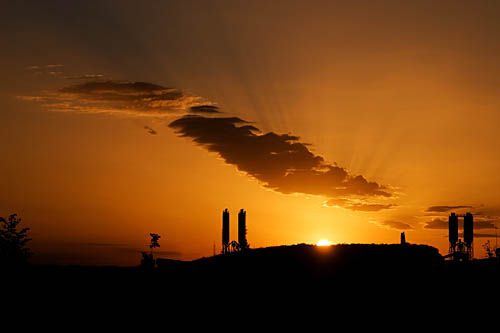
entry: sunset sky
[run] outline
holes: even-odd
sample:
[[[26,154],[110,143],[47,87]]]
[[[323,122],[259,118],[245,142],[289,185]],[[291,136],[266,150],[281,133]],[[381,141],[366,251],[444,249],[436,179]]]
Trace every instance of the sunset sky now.
[[[238,209],[247,210],[248,241],[252,247],[315,242],[323,238],[333,243],[397,243],[403,230],[408,242],[433,245],[443,254],[448,252],[447,217],[451,211],[475,214],[475,257],[484,257],[483,243],[495,240],[495,223],[500,220],[500,2],[489,1],[182,1],[17,1],[3,5],[0,14],[1,57],[0,124],[0,217],[17,212],[31,232],[34,263],[137,265],[141,250],[147,250],[150,232],[161,234],[159,256],[175,259],[193,259],[221,251],[221,218],[224,207],[231,212],[231,239],[236,239]]]

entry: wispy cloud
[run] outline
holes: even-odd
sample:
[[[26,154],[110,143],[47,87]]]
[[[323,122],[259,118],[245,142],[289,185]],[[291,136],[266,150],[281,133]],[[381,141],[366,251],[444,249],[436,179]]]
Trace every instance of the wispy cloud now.
[[[86,74],[82,75],[65,76],[64,79],[75,80],[81,80],[96,79],[100,79],[104,78],[104,74]]]
[[[426,222],[424,226],[425,229],[448,229],[448,225],[449,223],[447,219],[446,220],[441,218],[435,218],[430,221]],[[495,221],[484,221],[479,220],[479,221],[475,220],[477,221],[474,221],[474,228],[477,229],[494,229],[495,227]],[[459,218],[458,225],[459,223],[459,228],[463,228],[463,220]]]
[[[124,114],[146,116],[163,116],[186,113],[192,107],[201,106],[208,107],[210,102],[198,96],[186,94],[179,89],[163,87],[155,84],[144,82],[118,81],[90,81],[84,83],[68,86],[55,91],[49,91],[39,95],[29,96],[19,96],[19,98],[40,103],[49,110],[63,112],[98,113]]]
[[[370,203],[365,200],[346,198],[336,198],[334,199],[330,199],[325,202],[325,206],[332,207],[339,207],[355,211],[370,212],[374,212],[394,208],[398,205],[387,203],[386,204],[380,203]]]
[[[144,126],[144,128],[148,133],[152,135],[156,135],[158,133],[155,130],[148,126]]]
[[[384,220],[380,221],[371,221],[371,222],[383,227],[399,230],[411,230],[415,228],[411,225],[407,223],[399,221],[393,220]]]
[[[65,66],[61,64],[48,64],[50,65],[46,65],[45,68],[53,69],[54,68],[62,68]]]
[[[464,205],[457,205],[455,206],[433,206],[429,207],[424,211],[429,212],[447,212],[456,209],[460,209],[473,208],[472,206]]]

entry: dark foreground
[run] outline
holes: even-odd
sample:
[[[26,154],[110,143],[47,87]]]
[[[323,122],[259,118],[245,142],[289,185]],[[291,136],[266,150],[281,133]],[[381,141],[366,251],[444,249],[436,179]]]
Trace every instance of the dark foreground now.
[[[12,309],[31,309],[37,312],[44,310],[56,318],[77,318],[78,325],[90,321],[100,320],[127,323],[134,319],[173,327],[171,323],[184,318],[183,325],[218,325],[230,318],[235,318],[246,325],[261,325],[268,320],[294,326],[297,321],[326,321],[330,327],[332,321],[349,320],[350,325],[365,324],[386,326],[395,318],[412,318],[412,322],[435,317],[442,320],[446,311],[456,313],[457,307],[474,304],[483,317],[485,311],[498,309],[499,265],[497,261],[478,260],[466,263],[446,262],[434,247],[422,245],[375,245],[353,244],[322,247],[307,245],[283,246],[258,249],[190,261],[158,260],[158,267],[150,270],[139,267],[32,266],[21,270],[5,270],[2,275],[11,281],[2,281],[2,299],[7,301]],[[376,320],[368,321],[365,315],[372,315]],[[201,315],[210,318],[204,322]]]
[[[159,259],[157,268],[148,270],[138,267],[33,266],[22,270],[8,272],[8,276],[13,280],[12,289],[31,295],[41,294],[41,299],[63,298],[64,302],[81,298],[92,299],[93,305],[98,300],[129,304],[134,299],[141,298],[145,304],[156,305],[166,302],[190,302],[195,298],[198,305],[200,298],[205,306],[230,306],[231,302],[237,302],[241,307],[252,300],[261,302],[278,302],[288,299],[296,300],[307,298],[314,302],[321,298],[359,302],[369,300],[377,302],[389,299],[392,303],[417,299],[436,300],[436,306],[442,306],[451,299],[473,298],[475,294],[484,295],[485,289],[493,298],[498,297],[499,265],[497,261],[478,260],[465,263],[446,262],[434,247],[422,245],[373,245],[353,244],[322,247],[310,245],[283,246],[249,250],[244,252],[186,261]]]

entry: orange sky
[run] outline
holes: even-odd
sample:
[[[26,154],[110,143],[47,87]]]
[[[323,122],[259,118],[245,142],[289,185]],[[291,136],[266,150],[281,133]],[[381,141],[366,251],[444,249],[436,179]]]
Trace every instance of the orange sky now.
[[[440,223],[453,210],[474,212],[481,227],[476,233],[494,236],[493,226],[500,217],[498,196],[500,160],[499,108],[500,6],[494,2],[426,1],[411,4],[398,1],[356,2],[312,1],[191,1],[139,4],[131,1],[70,4],[62,0],[45,4],[36,1],[10,5],[0,15],[3,46],[0,103],[0,187],[0,217],[16,212],[31,229],[36,262],[135,265],[149,241],[149,231],[160,234],[162,256],[184,260],[212,254],[214,241],[220,252],[221,212],[226,207],[231,211],[232,239],[236,238],[236,213],[241,207],[247,210],[248,240],[252,247],[330,240],[335,243],[398,242],[402,230],[409,242],[430,244],[447,253],[447,232]],[[476,257],[485,255],[481,245],[492,237],[475,238]],[[343,175],[341,180],[324,173],[327,168]],[[214,112],[194,112],[201,105],[210,106]],[[168,125],[191,114],[181,127]],[[180,138],[177,132],[191,130],[194,125],[197,131]],[[371,186],[354,181],[359,175]],[[234,116],[249,123],[227,121]],[[270,144],[262,135],[274,133]],[[237,128],[252,126],[248,133]]]

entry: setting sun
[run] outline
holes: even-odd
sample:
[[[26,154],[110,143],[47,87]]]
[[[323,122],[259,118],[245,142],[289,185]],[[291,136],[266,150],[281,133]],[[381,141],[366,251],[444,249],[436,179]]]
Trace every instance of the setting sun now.
[[[319,240],[316,245],[319,246],[330,246],[331,244],[331,242],[327,240],[323,239],[321,240]]]

